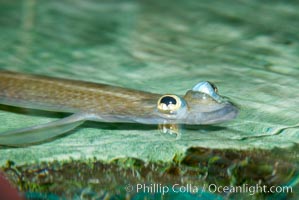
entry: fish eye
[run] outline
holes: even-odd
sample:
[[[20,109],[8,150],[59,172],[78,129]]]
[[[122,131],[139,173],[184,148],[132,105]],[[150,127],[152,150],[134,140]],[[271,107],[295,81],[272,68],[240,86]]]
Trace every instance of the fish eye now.
[[[174,95],[164,95],[158,100],[157,105],[157,107],[160,112],[168,114],[172,114],[179,110],[182,104],[182,102],[180,98],[178,96]]]
[[[212,82],[207,81],[211,86],[216,93],[218,93],[218,89],[215,84],[211,83]]]

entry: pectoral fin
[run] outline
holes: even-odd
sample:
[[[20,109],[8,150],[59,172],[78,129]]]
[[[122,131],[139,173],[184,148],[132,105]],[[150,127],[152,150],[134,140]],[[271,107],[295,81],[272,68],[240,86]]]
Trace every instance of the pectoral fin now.
[[[44,124],[34,126],[26,128],[23,128],[11,131],[0,133],[0,145],[5,146],[23,146],[41,142],[56,137],[65,133],[77,127],[82,124],[86,119],[86,115],[79,113],[77,113],[72,115],[65,118]]]

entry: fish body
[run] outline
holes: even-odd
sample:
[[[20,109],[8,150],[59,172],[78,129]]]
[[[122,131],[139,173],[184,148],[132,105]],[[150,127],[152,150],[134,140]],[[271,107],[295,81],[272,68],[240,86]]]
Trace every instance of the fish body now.
[[[157,102],[162,95],[154,93],[147,92],[103,84],[57,78],[16,73],[14,72],[0,71],[0,104],[50,111],[73,113],[84,113],[91,116],[95,121],[118,122],[131,122],[149,124],[157,124],[167,122],[171,123],[192,124],[206,124],[215,123],[228,120],[235,117],[238,111],[234,105],[227,101],[222,101],[216,100],[206,93],[191,90],[187,92],[185,96],[180,96],[186,108],[183,113],[179,113],[174,116],[159,112],[157,108]]]
[[[94,121],[126,123],[159,124],[211,124],[218,123],[230,120],[237,116],[238,110],[236,106],[223,97],[219,95],[216,87],[211,83],[206,81],[196,84],[192,89],[187,91],[185,95],[163,94],[154,93],[120,87],[97,83],[35,75],[24,74],[20,73],[5,71],[0,71],[0,104],[32,109],[36,109],[48,111],[71,113],[69,117],[42,125],[11,131],[0,133],[0,144],[17,145],[25,141],[26,144],[37,142],[53,137],[57,136],[70,130],[88,120]]]

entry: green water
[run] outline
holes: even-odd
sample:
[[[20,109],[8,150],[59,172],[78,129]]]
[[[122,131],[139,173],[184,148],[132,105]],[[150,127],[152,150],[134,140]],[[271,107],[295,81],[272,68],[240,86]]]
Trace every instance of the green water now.
[[[235,120],[212,127],[190,127],[183,131],[180,140],[160,133],[156,128],[151,126],[95,123],[87,123],[66,136],[50,142],[24,148],[10,149],[0,149],[0,165],[11,159],[18,164],[57,160],[96,158],[105,161],[123,157],[132,157],[147,161],[158,161],[169,162],[173,160],[174,155],[183,155],[189,147],[205,147],[213,149],[241,149],[245,150],[260,149],[270,150],[274,148],[289,149],[299,142],[299,27],[299,4],[295,1],[188,1],[119,1],[93,1],[65,0],[61,1],[13,0],[0,1],[0,68],[14,71],[83,80],[104,83],[153,92],[183,94],[199,81],[208,80],[216,84],[219,88],[220,94],[228,97],[240,107],[240,114]],[[48,115],[27,115],[23,113],[0,110],[0,132],[47,122],[56,119]],[[297,148],[292,156],[299,160]]]

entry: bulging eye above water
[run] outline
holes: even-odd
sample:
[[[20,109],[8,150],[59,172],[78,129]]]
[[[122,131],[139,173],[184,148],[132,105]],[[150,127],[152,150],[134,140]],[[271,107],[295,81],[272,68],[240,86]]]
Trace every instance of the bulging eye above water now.
[[[218,94],[218,88],[212,83],[208,81],[202,81],[204,82],[200,82],[193,87],[192,90],[192,91],[197,92],[199,92],[207,94],[217,101],[220,101],[221,99],[221,98]]]
[[[173,95],[164,95],[158,100],[157,105],[157,107],[159,111],[159,112],[167,114],[172,114],[176,113],[181,107],[182,105],[182,101],[179,96]]]
[[[218,89],[215,84],[212,83],[208,81],[206,82],[209,83],[213,89],[215,93],[218,93]]]

